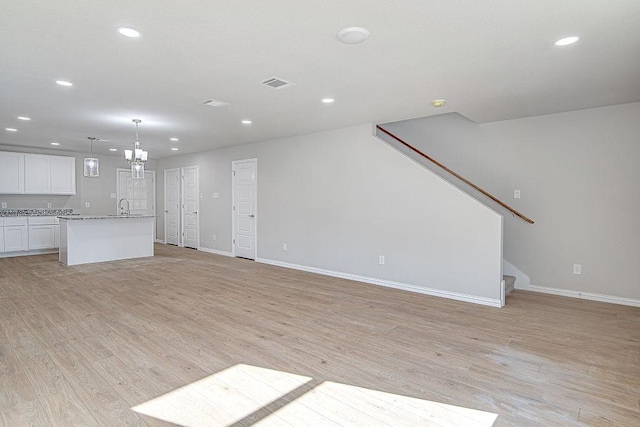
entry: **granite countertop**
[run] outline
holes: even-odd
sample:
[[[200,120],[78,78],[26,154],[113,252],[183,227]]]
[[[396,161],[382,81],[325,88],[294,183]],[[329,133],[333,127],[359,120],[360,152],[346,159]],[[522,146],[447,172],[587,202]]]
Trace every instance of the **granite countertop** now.
[[[0,217],[7,217],[30,216],[52,216],[69,215],[73,215],[73,209],[0,209]]]
[[[57,217],[62,220],[92,220],[115,219],[127,219],[150,218],[154,218],[157,216],[151,215],[62,215]]]

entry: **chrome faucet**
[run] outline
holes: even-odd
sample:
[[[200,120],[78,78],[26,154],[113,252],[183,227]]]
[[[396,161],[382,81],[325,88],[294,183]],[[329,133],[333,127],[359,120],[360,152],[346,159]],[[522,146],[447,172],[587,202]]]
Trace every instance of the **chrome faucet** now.
[[[121,198],[118,203],[118,207],[120,210],[120,215],[125,215],[130,216],[130,202],[125,198]],[[122,204],[123,201],[126,201],[127,205],[127,207],[126,212]]]

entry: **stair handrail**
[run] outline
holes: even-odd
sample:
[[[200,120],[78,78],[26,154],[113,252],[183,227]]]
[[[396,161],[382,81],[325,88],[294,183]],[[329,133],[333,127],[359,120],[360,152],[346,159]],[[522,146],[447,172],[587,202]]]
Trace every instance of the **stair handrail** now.
[[[376,128],[387,135],[396,140],[408,148],[436,165],[484,195],[523,220],[530,224],[534,224],[534,221],[524,215],[486,191],[460,175],[426,154],[390,132],[379,125],[376,125]]]

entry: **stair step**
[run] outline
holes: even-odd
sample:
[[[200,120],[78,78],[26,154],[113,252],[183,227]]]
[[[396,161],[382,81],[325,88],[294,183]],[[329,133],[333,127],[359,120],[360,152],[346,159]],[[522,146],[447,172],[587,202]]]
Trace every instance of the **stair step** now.
[[[511,293],[515,288],[515,283],[516,277],[508,275],[503,275],[503,279],[505,282],[505,295],[507,295]]]

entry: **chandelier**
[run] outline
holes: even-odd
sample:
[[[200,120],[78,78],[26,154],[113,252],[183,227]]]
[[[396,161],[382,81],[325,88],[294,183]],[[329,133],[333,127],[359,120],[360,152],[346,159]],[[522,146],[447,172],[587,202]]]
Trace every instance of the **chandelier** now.
[[[91,147],[91,153],[89,158],[84,158],[84,177],[99,177],[99,159],[93,157],[92,146],[93,148],[93,142],[100,140],[94,137],[87,137],[90,141]]]
[[[138,126],[141,121],[142,120],[136,119],[131,120],[135,123],[136,127],[136,136],[133,150],[125,150],[125,158],[131,166],[132,178],[137,179],[144,179],[144,165],[147,160],[148,152],[141,149],[138,134]]]

